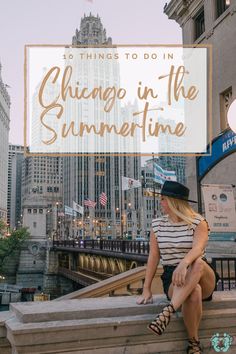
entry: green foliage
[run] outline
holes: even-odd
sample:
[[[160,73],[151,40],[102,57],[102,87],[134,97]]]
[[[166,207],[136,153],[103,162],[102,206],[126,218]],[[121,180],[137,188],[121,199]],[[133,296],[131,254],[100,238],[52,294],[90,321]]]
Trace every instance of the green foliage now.
[[[29,234],[26,228],[22,228],[15,230],[11,231],[11,235],[7,237],[1,237],[0,240],[0,273],[7,259],[14,254],[15,251],[20,249],[22,244],[29,236]],[[3,222],[2,223],[0,219],[0,234],[5,236],[6,232],[6,227]]]
[[[0,237],[2,237],[6,231],[6,225],[2,219],[0,219]]]

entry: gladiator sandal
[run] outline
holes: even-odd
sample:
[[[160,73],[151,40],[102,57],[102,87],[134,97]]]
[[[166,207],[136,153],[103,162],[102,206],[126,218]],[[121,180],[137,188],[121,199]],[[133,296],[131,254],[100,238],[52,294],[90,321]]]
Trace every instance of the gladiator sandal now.
[[[202,353],[202,349],[200,345],[200,341],[196,340],[193,336],[193,338],[190,338],[188,341],[189,344],[187,348],[187,354],[200,354]]]
[[[162,334],[166,328],[170,321],[172,314],[175,313],[175,310],[172,303],[169,303],[168,305],[164,307],[162,312],[161,313],[157,315],[156,319],[149,324],[147,328],[157,335],[162,335]]]

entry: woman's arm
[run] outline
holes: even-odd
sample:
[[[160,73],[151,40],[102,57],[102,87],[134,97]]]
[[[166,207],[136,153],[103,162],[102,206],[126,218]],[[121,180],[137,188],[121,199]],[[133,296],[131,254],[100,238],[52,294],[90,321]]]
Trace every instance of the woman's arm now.
[[[147,265],[145,278],[142,296],[137,300],[137,304],[145,304],[152,298],[151,287],[152,281],[155,275],[157,267],[159,263],[160,259],[160,253],[158,243],[155,235],[153,231],[154,230],[151,230],[150,237],[150,250]]]
[[[201,221],[194,231],[193,242],[192,248],[187,254],[181,262],[185,263],[187,267],[188,266],[193,263],[193,261],[200,257],[202,255],[207,243],[208,239],[208,226],[206,221]]]
[[[190,265],[198,258],[202,255],[207,243],[208,239],[208,226],[206,222],[207,221],[201,221],[194,231],[194,235],[192,248],[181,261],[173,273],[172,280],[173,284],[179,286],[183,286],[185,282],[185,279],[187,271],[187,267]]]

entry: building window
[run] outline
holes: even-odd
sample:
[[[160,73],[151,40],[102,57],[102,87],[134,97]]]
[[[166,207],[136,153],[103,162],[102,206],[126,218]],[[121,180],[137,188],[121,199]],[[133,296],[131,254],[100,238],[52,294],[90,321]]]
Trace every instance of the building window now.
[[[33,227],[36,228],[37,226],[37,222],[33,222]]]
[[[39,210],[39,214],[43,214],[43,209],[40,208]]]
[[[220,119],[221,131],[222,131],[229,127],[227,119],[227,112],[230,105],[232,101],[232,87],[230,87],[222,93],[220,95]]]
[[[37,209],[33,209],[33,213],[36,214],[37,213]]]
[[[205,31],[205,24],[204,11],[204,7],[201,8],[201,9],[195,17],[194,19],[195,25],[195,40],[201,36]]]
[[[231,0],[216,0],[216,18],[217,18],[223,13],[227,10],[231,3]]]
[[[31,209],[28,209],[28,213],[31,214]]]

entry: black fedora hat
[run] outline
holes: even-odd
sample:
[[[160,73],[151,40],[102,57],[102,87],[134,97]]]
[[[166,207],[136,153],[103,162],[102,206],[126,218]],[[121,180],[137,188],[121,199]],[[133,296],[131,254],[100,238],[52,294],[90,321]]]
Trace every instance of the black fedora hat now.
[[[180,183],[176,181],[165,181],[163,185],[160,193],[156,193],[161,195],[183,200],[194,203],[198,203],[196,201],[190,200],[188,199],[189,195],[189,190],[187,187]]]

